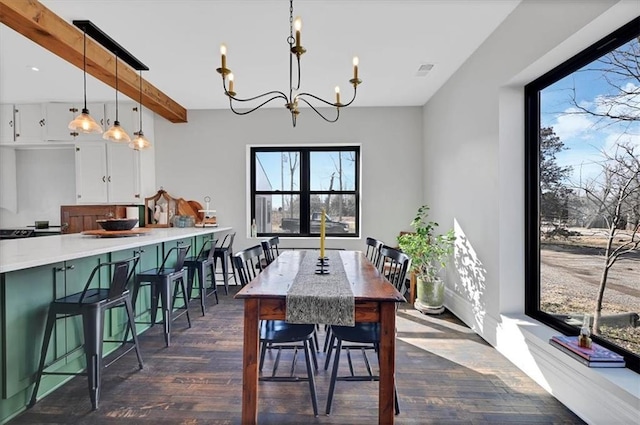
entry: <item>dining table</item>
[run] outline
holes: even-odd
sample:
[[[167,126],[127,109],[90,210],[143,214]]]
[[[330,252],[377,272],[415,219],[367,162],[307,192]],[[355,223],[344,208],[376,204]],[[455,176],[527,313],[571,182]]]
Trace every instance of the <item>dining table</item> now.
[[[306,256],[319,257],[319,250],[285,250],[277,258],[236,294],[235,298],[244,300],[243,380],[242,395],[242,425],[258,424],[259,338],[259,320],[286,320],[288,293],[294,283],[299,281],[298,277],[304,274],[311,290],[309,294],[331,293],[331,286],[338,280],[342,280],[339,284],[348,286],[353,294],[353,321],[357,323],[366,322],[380,322],[379,365],[378,424],[394,424],[396,304],[406,300],[399,292],[367,258],[361,251],[335,250],[332,258],[333,264],[327,265],[328,275],[322,274],[313,277],[316,262],[303,261]],[[331,275],[333,269],[341,278],[326,279]],[[315,323],[313,314],[309,319],[309,323]]]

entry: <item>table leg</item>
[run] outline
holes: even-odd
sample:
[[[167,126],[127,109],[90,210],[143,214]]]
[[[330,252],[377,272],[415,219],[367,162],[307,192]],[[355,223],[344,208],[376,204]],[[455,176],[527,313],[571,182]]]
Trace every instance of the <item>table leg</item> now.
[[[380,336],[380,350],[379,354],[380,364],[379,397],[379,425],[394,424],[394,412],[395,362],[395,303],[391,302],[380,302],[380,321],[381,325]]]
[[[260,304],[258,299],[246,298],[244,304],[244,332],[243,355],[243,376],[242,399],[242,425],[248,425],[257,424],[258,410],[258,366],[259,344],[259,310]]]

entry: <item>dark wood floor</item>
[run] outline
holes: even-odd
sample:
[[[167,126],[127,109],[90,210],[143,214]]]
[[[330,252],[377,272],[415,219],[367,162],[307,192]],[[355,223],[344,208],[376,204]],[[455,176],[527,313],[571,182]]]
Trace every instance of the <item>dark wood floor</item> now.
[[[242,373],[242,302],[221,294],[219,305],[214,305],[213,296],[207,299],[209,310],[201,317],[196,300],[192,306],[192,328],[187,330],[184,316],[174,323],[171,347],[165,349],[159,325],[142,335],[141,344],[145,368],[138,371],[135,355],[131,353],[105,370],[99,410],[91,412],[85,377],[78,377],[38,402],[34,407],[11,421],[11,425],[32,424],[153,424],[161,425],[240,424]],[[397,383],[401,412],[395,419],[398,424],[578,424],[584,423],[449,313],[433,317],[422,315],[404,306],[398,310]],[[313,417],[307,384],[303,383],[260,382],[259,423],[264,424],[377,424],[377,382],[338,382],[331,416],[324,415],[330,373],[320,366],[317,379],[320,416]],[[302,356],[297,366],[301,373],[305,370]],[[322,365],[326,356],[319,352],[318,359]],[[284,362],[280,369],[290,366],[291,362]]]

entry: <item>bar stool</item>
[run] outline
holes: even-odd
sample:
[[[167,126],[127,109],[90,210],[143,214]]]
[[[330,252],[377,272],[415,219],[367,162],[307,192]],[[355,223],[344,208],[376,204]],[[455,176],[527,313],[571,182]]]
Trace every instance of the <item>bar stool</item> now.
[[[161,304],[165,343],[168,348],[170,341],[171,322],[186,313],[189,329],[191,325],[188,306],[188,296],[184,278],[185,272],[184,262],[191,245],[184,244],[170,249],[166,254],[160,268],[147,270],[137,274],[133,291],[133,303],[135,307],[140,287],[146,286],[150,286],[151,290],[151,327],[156,323],[157,310],[159,299]],[[184,303],[183,311],[172,317],[175,301],[178,295],[178,289],[181,290]],[[177,255],[174,268],[168,268],[165,263],[170,259],[175,251]],[[173,295],[171,290],[173,285]]]
[[[220,258],[225,291],[225,294],[228,295],[228,268],[229,260],[233,255],[233,243],[236,233],[232,232],[226,235],[220,246],[214,248],[214,269],[217,270],[217,262]],[[235,265],[231,261],[231,265],[233,277],[236,284],[238,283],[236,278],[235,269]]]
[[[125,260],[100,264],[93,269],[82,292],[56,299],[50,303],[38,370],[36,374],[35,383],[28,407],[32,407],[36,402],[38,389],[43,375],[86,375],[88,379],[88,388],[93,411],[97,409],[100,395],[102,370],[135,348],[139,368],[143,369],[143,362],[140,354],[137,336],[135,329],[134,317],[130,294],[127,284],[139,260],[139,255]],[[47,351],[56,320],[81,314],[82,318],[84,337],[84,348],[86,360],[86,372],[82,373],[52,372],[45,372],[45,364]],[[105,310],[117,307],[124,307],[128,318],[124,339],[120,341],[103,340]],[[120,353],[108,363],[104,365],[103,354],[103,342],[119,342],[123,349],[126,343],[133,345]],[[111,267],[111,282],[109,288],[90,288],[95,276],[100,276],[100,270]],[[130,343],[127,339],[129,330],[131,330],[133,340]],[[62,356],[63,358],[75,352],[74,350]]]
[[[205,298],[214,293],[217,305],[219,302],[215,278],[214,255],[214,248],[217,242],[217,239],[207,239],[204,243],[196,257],[192,257],[186,258],[184,263],[187,268],[188,281],[187,288],[190,300],[191,298],[195,274],[197,273],[199,285],[199,296],[202,314],[204,317],[205,311]],[[210,291],[207,294],[206,282],[207,272],[207,267],[210,269],[211,281]]]

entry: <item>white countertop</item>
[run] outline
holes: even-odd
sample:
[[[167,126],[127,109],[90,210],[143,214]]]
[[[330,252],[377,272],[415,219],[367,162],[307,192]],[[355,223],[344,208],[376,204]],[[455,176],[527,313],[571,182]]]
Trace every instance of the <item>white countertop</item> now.
[[[59,235],[8,240],[0,240],[0,273],[18,270],[80,258],[148,245],[205,234],[231,231],[232,227],[190,227],[188,228],[153,228],[148,233],[138,236],[115,238],[102,238],[78,234]]]

